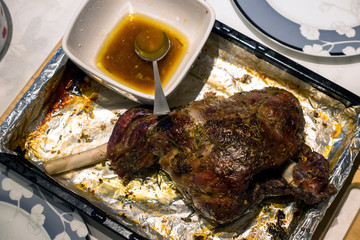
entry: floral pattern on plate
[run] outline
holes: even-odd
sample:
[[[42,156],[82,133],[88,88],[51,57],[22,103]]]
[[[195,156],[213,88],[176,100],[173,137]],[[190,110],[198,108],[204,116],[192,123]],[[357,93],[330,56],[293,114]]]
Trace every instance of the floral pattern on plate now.
[[[40,188],[21,176],[0,164],[0,239],[17,240],[23,239],[32,240],[52,239],[57,240],[84,239],[88,239],[88,230],[80,215],[64,202]]]
[[[233,0],[243,14],[256,28],[269,37],[284,45],[293,49],[309,55],[320,56],[350,56],[360,54],[360,0],[265,0],[255,0],[251,1],[243,0]]]

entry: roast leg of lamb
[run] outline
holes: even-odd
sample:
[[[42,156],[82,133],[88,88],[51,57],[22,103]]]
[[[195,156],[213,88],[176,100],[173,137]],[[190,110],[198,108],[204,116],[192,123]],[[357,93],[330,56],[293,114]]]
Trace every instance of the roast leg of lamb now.
[[[172,111],[168,116],[161,118],[152,115],[151,110],[144,108],[132,108],[125,112],[118,120],[108,143],[107,156],[119,177],[126,177],[141,169],[158,163],[163,170],[167,172],[185,199],[202,215],[221,224],[233,221],[267,196],[292,195],[308,204],[318,203],[334,193],[335,189],[328,179],[329,175],[328,162],[322,155],[312,151],[303,141],[304,123],[303,113],[298,99],[286,90],[271,87],[265,89],[238,93],[228,98],[224,98],[209,94],[203,100],[194,102],[184,107]],[[281,168],[290,161],[294,161],[290,171],[290,180],[282,177]]]

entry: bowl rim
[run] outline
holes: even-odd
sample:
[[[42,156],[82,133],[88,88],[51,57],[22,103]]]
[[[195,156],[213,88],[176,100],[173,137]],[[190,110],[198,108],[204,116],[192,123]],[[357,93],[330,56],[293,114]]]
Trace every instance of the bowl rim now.
[[[81,4],[73,16],[70,22],[65,31],[62,41],[62,47],[66,55],[77,65],[81,68],[89,75],[94,78],[102,84],[111,88],[117,92],[133,100],[142,102],[151,103],[154,101],[154,95],[141,92],[125,85],[115,80],[100,70],[93,67],[87,64],[78,58],[69,48],[68,43],[71,37],[71,33],[74,28],[77,21],[87,5],[91,2],[97,0],[84,0]],[[211,32],[216,19],[215,12],[211,6],[204,0],[196,0],[206,11],[209,20],[206,28],[203,35],[198,43],[198,45],[195,50],[191,52],[188,60],[183,69],[172,84],[164,87],[165,96],[169,96],[173,92],[183,79],[186,75],[189,70],[203,47],[209,36]],[[126,92],[134,97],[127,96]],[[171,77],[168,82],[173,78]]]

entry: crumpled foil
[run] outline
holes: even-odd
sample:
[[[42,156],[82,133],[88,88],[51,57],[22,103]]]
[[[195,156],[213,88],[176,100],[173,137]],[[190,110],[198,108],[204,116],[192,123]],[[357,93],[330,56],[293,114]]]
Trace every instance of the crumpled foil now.
[[[321,203],[313,206],[307,206],[291,197],[273,198],[266,199],[255,209],[231,224],[219,226],[201,217],[185,201],[165,172],[156,167],[135,175],[130,180],[121,179],[109,167],[109,162],[105,162],[52,177],[59,183],[108,213],[120,222],[139,234],[152,239],[309,239],[335,196],[333,196]],[[208,92],[214,92],[218,95],[229,96],[237,92],[273,86],[287,89],[299,98],[304,111],[306,123],[305,130],[307,144],[329,160],[331,172],[331,181],[339,191],[349,174],[356,156],[359,151],[360,138],[359,125],[359,106],[347,107],[298,79],[247,52],[238,46],[212,33],[205,46],[187,76],[168,100],[171,107],[181,106],[191,101],[200,99]],[[84,77],[80,95],[73,94],[71,101],[62,103],[63,107],[56,107],[51,100],[68,66],[68,59],[60,48],[10,114],[0,128],[0,151],[16,154],[16,148],[20,147],[26,150],[25,157],[41,168],[44,161],[91,149],[107,142],[118,116],[129,108],[138,104],[115,93],[88,77]]]

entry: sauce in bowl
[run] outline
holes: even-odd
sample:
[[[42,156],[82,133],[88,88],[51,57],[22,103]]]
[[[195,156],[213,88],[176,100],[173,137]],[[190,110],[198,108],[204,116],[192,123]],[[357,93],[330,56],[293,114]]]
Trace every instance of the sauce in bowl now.
[[[188,42],[186,38],[177,30],[161,22],[144,15],[138,14],[130,14],[122,19],[108,36],[100,50],[97,56],[96,63],[99,68],[105,73],[120,83],[143,93],[154,94],[154,77],[152,62],[146,62],[136,55],[134,47],[135,37],[145,29],[158,29],[166,33],[170,40],[171,44],[168,54],[158,62],[160,78],[163,86],[167,83],[176,69],[187,50]],[[149,44],[149,48],[154,47]],[[146,45],[145,41],[143,44]]]

